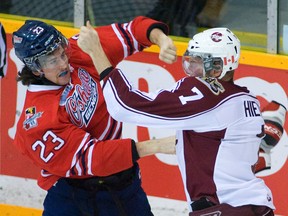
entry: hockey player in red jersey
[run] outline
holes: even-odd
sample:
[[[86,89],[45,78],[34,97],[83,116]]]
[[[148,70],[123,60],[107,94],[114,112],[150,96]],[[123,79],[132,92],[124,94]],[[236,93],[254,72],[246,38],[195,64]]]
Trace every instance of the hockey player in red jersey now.
[[[133,87],[120,69],[113,69],[110,58],[106,58],[98,40],[97,34],[90,27],[90,34],[96,37],[87,37],[87,34],[80,35],[79,46],[92,57],[97,70],[104,81],[103,91],[109,113],[116,119],[123,122],[133,123],[141,126],[177,129],[176,137],[177,139],[176,152],[185,190],[191,216],[209,215],[218,216],[272,216],[274,207],[271,192],[262,179],[256,177],[253,171],[257,162],[259,146],[264,135],[264,121],[261,115],[259,100],[245,88],[233,83],[234,71],[238,67],[240,55],[240,41],[228,28],[212,28],[197,34],[190,40],[187,50],[183,57],[183,68],[187,76],[177,82],[172,88],[159,90],[152,93],[141,92]]]
[[[38,166],[42,169],[38,182],[39,186],[48,192],[44,202],[44,216],[81,216],[85,215],[112,216],[120,215],[139,216],[153,215],[145,193],[141,187],[141,182],[137,160],[143,156],[160,152],[167,153],[173,153],[175,139],[166,139],[146,141],[137,143],[130,139],[121,139],[122,124],[111,117],[107,111],[100,83],[99,76],[90,57],[79,48],[77,44],[78,34],[67,40],[56,28],[41,21],[27,20],[23,26],[13,33],[13,44],[16,55],[24,64],[24,68],[18,73],[18,80],[28,87],[24,107],[18,123],[14,144]],[[145,17],[137,17],[130,22],[121,24],[114,24],[97,28],[103,48],[114,66],[126,57],[142,50],[154,42],[159,45],[164,56],[167,48],[172,40],[166,36],[167,28],[165,24]]]

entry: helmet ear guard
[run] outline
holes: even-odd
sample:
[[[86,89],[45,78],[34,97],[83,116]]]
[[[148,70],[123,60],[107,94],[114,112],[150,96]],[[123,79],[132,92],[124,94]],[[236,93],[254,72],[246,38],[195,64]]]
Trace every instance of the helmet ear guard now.
[[[39,71],[41,70],[41,66],[37,57],[26,57],[28,58],[23,58],[23,60],[22,60],[26,66],[27,65],[32,71]]]

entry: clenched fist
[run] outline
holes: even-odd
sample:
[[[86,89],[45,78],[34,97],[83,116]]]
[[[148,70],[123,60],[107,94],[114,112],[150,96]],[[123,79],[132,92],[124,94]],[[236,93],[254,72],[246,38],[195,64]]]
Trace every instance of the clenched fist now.
[[[163,33],[162,30],[156,28],[151,31],[150,36],[149,38],[151,42],[159,46],[160,50],[159,57],[159,59],[169,64],[171,64],[177,61],[177,50],[172,39]]]

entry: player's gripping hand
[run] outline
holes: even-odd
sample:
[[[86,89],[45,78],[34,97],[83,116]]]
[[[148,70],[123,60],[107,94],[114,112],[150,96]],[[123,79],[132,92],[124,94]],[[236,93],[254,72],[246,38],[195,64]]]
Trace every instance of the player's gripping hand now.
[[[87,21],[85,26],[80,27],[80,32],[79,37],[77,41],[78,46],[86,53],[90,56],[96,69],[99,74],[101,73],[107,68],[111,66],[111,64],[103,49],[97,32],[91,25],[89,21]]]
[[[97,32],[91,25],[89,21],[87,21],[86,24],[86,26],[82,26],[80,29],[80,32],[79,37],[77,41],[78,46],[85,52],[90,55],[92,54],[94,50],[100,49],[102,48],[100,42],[99,37]]]
[[[177,61],[177,50],[172,39],[163,33],[162,30],[156,28],[152,30],[149,37],[151,42],[159,46],[160,50],[159,57],[159,59],[169,64],[171,64]]]

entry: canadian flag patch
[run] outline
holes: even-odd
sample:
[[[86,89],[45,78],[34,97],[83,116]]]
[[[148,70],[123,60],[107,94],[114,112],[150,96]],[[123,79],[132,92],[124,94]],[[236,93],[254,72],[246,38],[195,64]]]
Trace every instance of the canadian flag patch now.
[[[235,61],[234,55],[233,55],[229,58],[230,57],[226,58],[228,57],[224,57],[224,61],[223,64],[226,65],[229,63],[234,63]]]

